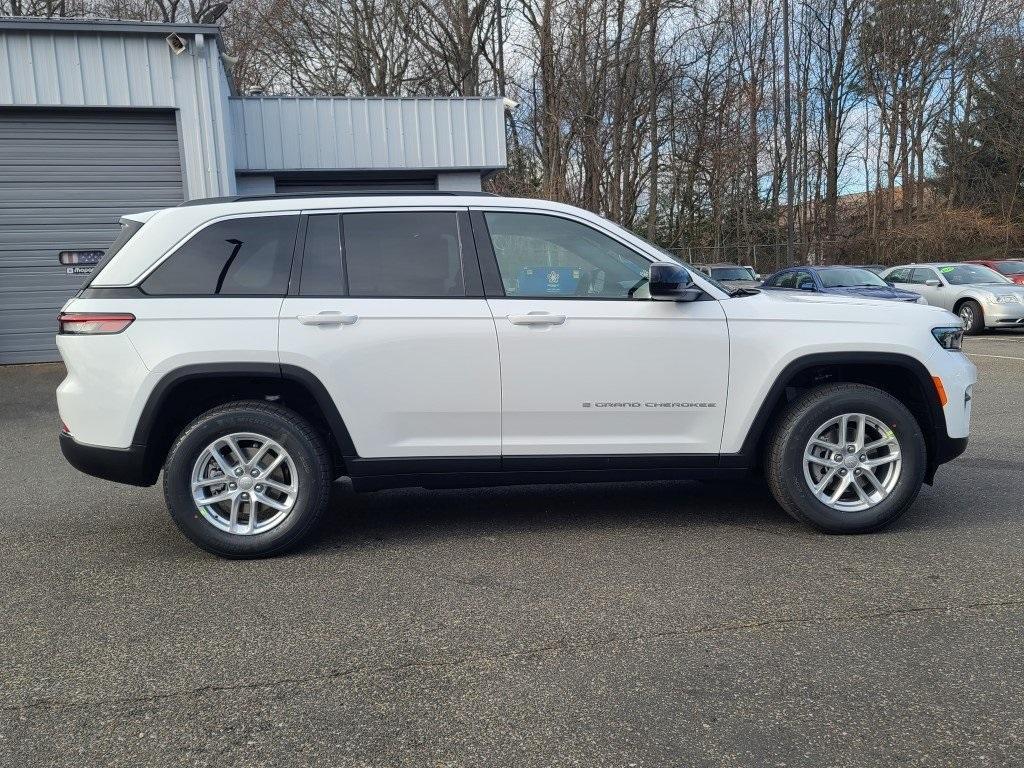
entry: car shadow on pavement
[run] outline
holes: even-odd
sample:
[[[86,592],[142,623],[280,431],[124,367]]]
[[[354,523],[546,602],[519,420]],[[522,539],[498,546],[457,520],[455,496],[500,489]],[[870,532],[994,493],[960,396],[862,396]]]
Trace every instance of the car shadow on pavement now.
[[[331,509],[320,536],[312,546],[337,547],[360,541],[403,541],[568,529],[631,528],[747,526],[784,536],[800,536],[812,533],[778,509],[760,478],[728,482],[674,481],[564,485],[529,485],[473,489],[445,490],[409,489],[356,493],[345,480],[334,485]]]

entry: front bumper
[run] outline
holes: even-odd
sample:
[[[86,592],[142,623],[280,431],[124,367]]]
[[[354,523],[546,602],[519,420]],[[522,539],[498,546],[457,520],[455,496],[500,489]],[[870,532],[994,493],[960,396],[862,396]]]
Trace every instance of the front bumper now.
[[[152,486],[156,481],[160,469],[154,471],[146,458],[146,447],[142,445],[132,445],[128,448],[111,448],[87,445],[78,442],[69,434],[61,432],[59,437],[61,451],[69,463],[80,471],[93,476],[120,483],[139,486]]]
[[[996,327],[1013,326],[1017,325],[1024,326],[1024,304],[1015,303],[1011,304],[1004,304],[986,303],[984,307],[984,314],[986,327]]]

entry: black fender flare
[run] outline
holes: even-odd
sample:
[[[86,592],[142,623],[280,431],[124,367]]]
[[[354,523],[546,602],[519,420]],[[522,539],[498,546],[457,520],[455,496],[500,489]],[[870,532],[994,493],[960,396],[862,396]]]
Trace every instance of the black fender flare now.
[[[147,445],[157,423],[162,409],[173,389],[182,382],[205,378],[235,378],[270,377],[295,382],[310,392],[327,421],[337,446],[343,457],[358,457],[357,452],[349,432],[335,402],[320,379],[309,371],[299,366],[270,363],[246,362],[221,362],[187,365],[172,370],[164,375],[150,393],[137,423],[132,445],[142,446]]]
[[[795,378],[809,369],[826,366],[875,366],[900,369],[911,374],[920,387],[923,396],[929,423],[921,425],[928,448],[928,468],[926,476],[930,482],[938,465],[962,453],[954,439],[948,437],[944,413],[930,373],[923,363],[911,356],[899,353],[877,352],[830,352],[804,355],[788,363],[778,375],[767,393],[747,431],[739,453],[722,456],[722,466],[752,466],[757,463],[757,452],[772,415],[778,406],[785,401],[786,389]]]

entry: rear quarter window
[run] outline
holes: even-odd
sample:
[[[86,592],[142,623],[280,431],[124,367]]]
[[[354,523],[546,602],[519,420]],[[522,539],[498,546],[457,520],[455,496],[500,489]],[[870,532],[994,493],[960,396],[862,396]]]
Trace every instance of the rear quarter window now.
[[[151,295],[202,296],[282,296],[286,293],[299,215],[271,216],[243,217],[218,221],[202,229],[167,258],[142,284],[142,291]]]

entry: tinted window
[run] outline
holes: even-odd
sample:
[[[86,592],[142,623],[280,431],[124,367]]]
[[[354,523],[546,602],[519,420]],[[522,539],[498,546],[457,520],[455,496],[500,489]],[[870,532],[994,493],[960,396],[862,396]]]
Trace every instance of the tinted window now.
[[[645,285],[650,262],[610,237],[586,225],[559,217],[537,214],[487,212],[486,219],[506,295],[513,297],[551,297],[630,298],[630,291]]]
[[[199,232],[174,253],[143,282],[142,287],[146,293],[157,295],[182,295],[199,296],[222,295],[257,295],[282,296],[286,293],[298,216],[267,216],[230,219],[211,224]]]
[[[342,220],[345,264],[350,296],[413,297],[444,297],[465,296],[462,256],[457,214],[453,212],[392,212],[345,214]]]
[[[336,214],[310,216],[307,220],[302,268],[300,292],[303,295],[338,296],[345,295],[345,279],[342,258],[340,224],[340,215]]]

